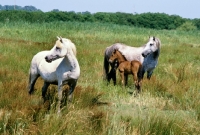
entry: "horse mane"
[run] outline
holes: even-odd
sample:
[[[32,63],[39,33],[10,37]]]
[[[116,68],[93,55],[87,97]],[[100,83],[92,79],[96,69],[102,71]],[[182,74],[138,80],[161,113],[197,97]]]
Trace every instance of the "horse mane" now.
[[[154,52],[153,56],[154,58],[158,58],[160,53],[161,42],[159,38],[155,37],[151,37],[149,38],[153,38],[153,39],[156,43],[157,48],[158,46],[158,50]]]
[[[158,47],[159,49],[161,46],[161,42],[159,38],[155,37],[155,40],[157,44],[156,44]]]
[[[75,44],[69,39],[65,38],[61,38],[63,43],[64,44],[71,49],[72,49],[74,55],[76,56],[77,53]]]
[[[159,49],[161,46],[161,42],[159,38],[152,36],[154,37],[149,37],[149,39],[152,38],[153,38],[153,39],[156,43],[156,45]]]

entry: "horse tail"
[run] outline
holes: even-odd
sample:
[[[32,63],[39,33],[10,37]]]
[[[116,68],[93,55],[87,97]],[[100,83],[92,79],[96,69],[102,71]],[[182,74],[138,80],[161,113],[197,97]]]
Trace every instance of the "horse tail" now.
[[[103,70],[103,78],[105,81],[108,77],[109,67],[109,63],[106,57],[106,53],[105,52],[104,57]]]
[[[27,88],[28,92],[30,89],[31,77],[31,69],[29,69],[28,74],[29,75],[29,79]]]
[[[28,88],[27,87],[29,94],[32,94],[34,90],[34,86],[38,77],[40,76],[37,70],[37,68],[36,66],[35,68],[36,64],[33,64],[33,60],[32,59],[31,65],[29,71],[29,75]]]
[[[29,85],[31,81],[31,75],[30,68],[28,72],[30,73],[28,73],[29,75],[29,83],[28,81]]]

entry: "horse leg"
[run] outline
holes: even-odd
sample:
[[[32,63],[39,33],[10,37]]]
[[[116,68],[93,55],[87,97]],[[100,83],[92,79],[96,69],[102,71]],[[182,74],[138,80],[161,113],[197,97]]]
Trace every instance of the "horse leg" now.
[[[42,97],[45,103],[46,98],[45,97],[48,87],[50,84],[50,83],[44,81],[44,84],[42,88]]]
[[[103,66],[103,70],[104,74],[103,72],[104,76],[103,74],[103,79],[108,81],[109,75],[109,63],[107,57],[106,59],[106,54],[104,54],[104,61]]]
[[[116,73],[115,64],[112,64],[111,67],[111,69],[108,75],[108,82],[110,82],[111,78],[113,80],[113,84],[116,85]]]
[[[153,73],[153,70],[149,71],[147,71],[147,77],[150,81],[150,79]]]
[[[32,94],[34,90],[34,86],[36,82],[36,81],[40,75],[38,74],[32,74],[30,71],[29,76],[29,86],[28,90],[29,94]]]
[[[116,71],[117,70],[113,69],[112,74],[113,84],[116,85]]]
[[[112,66],[112,70],[113,74],[112,72],[112,77],[114,85],[116,85],[116,71],[119,65],[119,62],[116,60],[115,60]]]
[[[107,73],[107,80],[109,84],[110,82],[110,80],[113,79],[113,72],[114,68],[113,70],[112,66],[110,72]]]
[[[70,90],[68,96],[68,101],[71,102],[72,101],[73,93],[74,90],[77,83],[77,80],[72,81],[74,82],[70,82],[72,83],[68,86],[70,86]]]
[[[58,102],[57,106],[58,114],[61,112],[60,105],[61,107],[62,94],[62,81],[58,81]]]
[[[139,79],[143,79],[145,72],[145,70],[143,66],[142,67],[138,72],[138,77]]]
[[[111,70],[107,75],[107,80],[109,84],[111,79],[112,79],[112,75]]]

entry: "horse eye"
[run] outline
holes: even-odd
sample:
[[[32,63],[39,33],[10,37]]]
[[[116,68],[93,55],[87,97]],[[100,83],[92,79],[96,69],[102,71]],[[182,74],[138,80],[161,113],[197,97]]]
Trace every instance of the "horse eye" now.
[[[56,46],[56,50],[59,50],[61,48],[57,47]]]
[[[150,44],[151,47],[153,44]]]

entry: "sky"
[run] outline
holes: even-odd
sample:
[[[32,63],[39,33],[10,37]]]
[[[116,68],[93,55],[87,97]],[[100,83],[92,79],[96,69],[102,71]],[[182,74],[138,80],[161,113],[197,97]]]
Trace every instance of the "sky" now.
[[[196,18],[200,18],[200,0],[0,0],[0,5],[4,6],[5,5],[16,5],[24,7],[25,6],[33,6],[43,11],[44,12],[52,11],[54,9],[58,9],[61,11],[69,11],[82,12],[89,11],[90,13],[103,12],[114,12],[112,13],[118,12],[131,13],[133,14],[138,13],[138,14],[150,12],[153,13],[165,13],[169,15],[178,15],[184,18],[188,18],[192,19]]]

